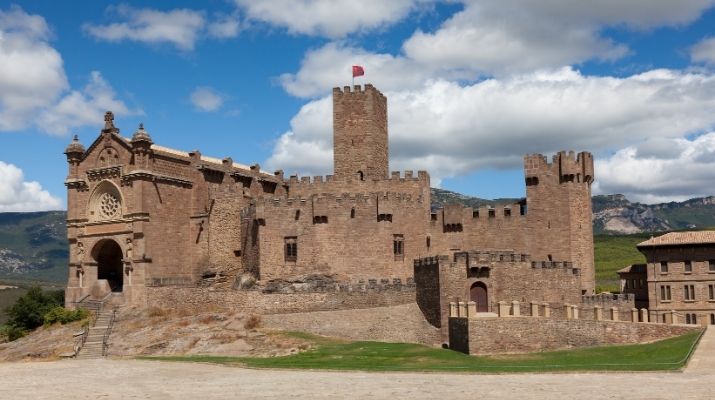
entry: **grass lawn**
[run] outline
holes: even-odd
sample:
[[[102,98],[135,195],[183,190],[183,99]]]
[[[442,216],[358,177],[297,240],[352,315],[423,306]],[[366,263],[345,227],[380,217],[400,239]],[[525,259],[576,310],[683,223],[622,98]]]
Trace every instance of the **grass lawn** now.
[[[515,372],[591,371],[658,371],[677,370],[683,366],[700,333],[695,331],[682,336],[648,344],[597,347],[573,350],[502,356],[470,356],[449,350],[433,348],[416,344],[371,342],[364,341],[349,342],[317,337],[303,333],[292,332],[284,334],[301,337],[313,342],[313,349],[299,354],[281,357],[263,358],[206,356],[201,355],[141,357],[150,360],[203,362],[259,368],[314,369],[377,371],[455,371],[492,373]]]
[[[645,257],[636,248],[636,244],[646,240],[652,235],[649,234],[636,234],[632,235],[613,236],[605,235],[598,235],[594,236],[594,243],[596,278],[597,287],[602,291],[619,292],[619,280],[616,271],[629,265],[639,263],[645,263]]]

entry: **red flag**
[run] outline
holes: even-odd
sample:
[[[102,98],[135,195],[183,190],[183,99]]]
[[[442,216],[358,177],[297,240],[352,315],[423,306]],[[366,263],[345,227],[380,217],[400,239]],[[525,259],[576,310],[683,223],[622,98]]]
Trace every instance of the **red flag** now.
[[[363,76],[364,74],[364,70],[362,66],[355,65],[353,66],[352,67],[352,74],[353,78],[357,76]]]

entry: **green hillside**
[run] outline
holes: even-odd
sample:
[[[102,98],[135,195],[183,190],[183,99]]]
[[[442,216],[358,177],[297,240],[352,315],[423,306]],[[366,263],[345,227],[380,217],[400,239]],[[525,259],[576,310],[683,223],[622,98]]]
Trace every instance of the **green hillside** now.
[[[639,263],[645,263],[645,258],[636,248],[637,244],[649,238],[651,234],[636,234],[632,235],[594,235],[594,244],[597,290],[614,292],[619,291],[619,283],[616,271],[629,265]]]

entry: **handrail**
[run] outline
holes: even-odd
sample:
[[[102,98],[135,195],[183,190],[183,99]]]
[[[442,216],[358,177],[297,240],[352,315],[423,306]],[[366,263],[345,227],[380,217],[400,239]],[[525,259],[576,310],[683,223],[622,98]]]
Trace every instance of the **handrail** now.
[[[77,356],[84,345],[88,336],[89,332],[89,330],[88,325],[87,327],[83,327],[83,331],[81,335],[79,337],[73,349],[74,353],[73,357]]]
[[[103,336],[102,349],[102,356],[106,356],[106,354],[108,346],[108,342],[109,336],[111,333],[116,316],[116,308],[114,308],[106,330]]]

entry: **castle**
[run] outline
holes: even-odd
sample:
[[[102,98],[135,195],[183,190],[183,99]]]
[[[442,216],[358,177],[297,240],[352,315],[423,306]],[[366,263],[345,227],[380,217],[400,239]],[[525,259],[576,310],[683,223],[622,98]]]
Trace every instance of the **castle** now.
[[[526,198],[513,204],[474,209],[452,204],[435,211],[431,210],[430,177],[426,171],[389,172],[387,98],[370,84],[333,89],[334,174],[323,177],[285,177],[283,171],[264,172],[257,163],[250,166],[202,155],[198,150],[184,152],[157,145],[141,124],[130,139],[121,135],[108,111],[99,137],[86,149],[76,138],[65,150],[70,171],[65,182],[68,190],[68,233],[70,256],[66,302],[74,304],[88,297],[111,297],[116,304],[147,305],[149,291],[159,288],[195,287],[208,280],[238,287],[248,277],[261,282],[318,274],[331,276],[338,282],[357,282],[372,279],[410,280],[414,278],[413,260],[441,256],[455,257],[479,249],[501,251],[508,258],[496,260],[520,263],[518,268],[480,280],[485,288],[473,289],[474,281],[489,277],[489,268],[472,270],[469,261],[463,260],[469,273],[466,291],[489,307],[505,289],[514,293],[527,286],[542,301],[563,300],[565,291],[573,299],[594,293],[594,264],[591,219],[591,184],[594,178],[592,154],[559,152],[550,162],[542,154],[527,155],[524,159]],[[533,268],[535,262],[563,268],[560,274]]]

